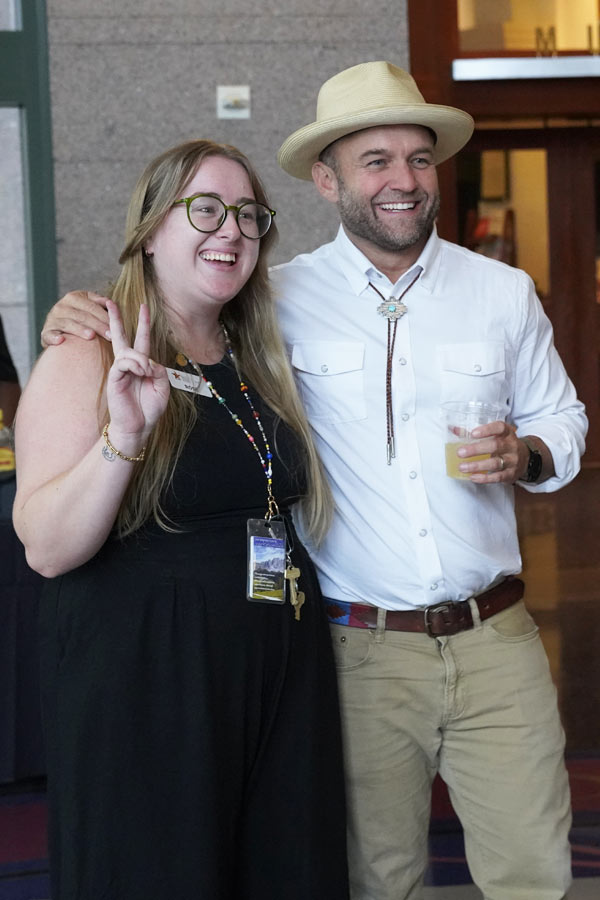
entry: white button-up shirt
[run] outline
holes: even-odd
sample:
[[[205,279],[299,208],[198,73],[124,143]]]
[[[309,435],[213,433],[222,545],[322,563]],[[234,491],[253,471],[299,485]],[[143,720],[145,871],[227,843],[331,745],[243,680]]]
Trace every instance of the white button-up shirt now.
[[[272,270],[282,329],[319,452],[333,490],[337,510],[331,530],[319,549],[306,542],[315,561],[324,595],[340,600],[367,601],[388,609],[405,609],[465,598],[521,568],[514,510],[513,486],[503,484],[480,485],[446,476],[441,402],[460,399],[501,402],[519,434],[540,436],[552,453],[557,476],[539,485],[526,485],[527,490],[551,491],[569,482],[578,471],[588,422],[554,346],[551,326],[534,291],[532,280],[523,272],[440,239],[434,231],[419,259],[393,286],[340,230],[334,241]],[[386,297],[397,297],[420,270],[420,276],[403,300],[409,311],[398,321],[393,362],[392,389],[396,456],[388,466],[386,451],[386,360],[387,320],[376,312],[381,300],[369,281]]]

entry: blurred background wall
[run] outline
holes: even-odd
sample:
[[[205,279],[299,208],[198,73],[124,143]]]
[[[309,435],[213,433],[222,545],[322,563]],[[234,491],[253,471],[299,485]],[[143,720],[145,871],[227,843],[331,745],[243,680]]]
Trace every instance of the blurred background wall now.
[[[405,67],[409,66],[406,0],[384,0],[367,8],[362,0],[254,0],[253,4],[239,0],[139,0],[47,0],[59,287],[60,293],[79,286],[101,290],[116,273],[127,202],[135,182],[146,162],[165,148],[191,137],[204,137],[236,144],[250,156],[266,183],[276,214],[281,239],[273,260],[282,261],[300,251],[312,249],[335,233],[335,210],[317,199],[313,185],[292,179],[277,168],[276,153],[282,141],[295,129],[314,120],[317,90],[321,83],[339,70],[371,59],[387,59]],[[250,88],[250,118],[216,118],[217,87],[234,85]]]

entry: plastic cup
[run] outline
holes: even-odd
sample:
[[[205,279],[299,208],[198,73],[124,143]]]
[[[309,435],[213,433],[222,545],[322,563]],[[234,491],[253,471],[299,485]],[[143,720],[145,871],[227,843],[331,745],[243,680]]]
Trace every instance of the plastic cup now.
[[[470,473],[461,472],[458,467],[461,462],[482,460],[490,458],[490,452],[465,458],[457,456],[458,450],[463,446],[474,443],[479,439],[472,438],[472,431],[478,426],[497,421],[503,421],[505,416],[504,407],[500,404],[471,400],[469,401],[449,401],[442,404],[442,410],[445,426],[445,454],[447,475],[452,478],[466,480],[470,479]]]

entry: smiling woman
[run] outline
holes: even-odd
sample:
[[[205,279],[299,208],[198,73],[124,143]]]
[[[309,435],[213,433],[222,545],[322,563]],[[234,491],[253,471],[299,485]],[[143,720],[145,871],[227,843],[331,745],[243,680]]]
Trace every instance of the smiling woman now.
[[[153,257],[152,264],[164,295],[169,314],[183,325],[182,334],[187,355],[205,362],[214,362],[221,358],[224,349],[222,331],[219,321],[221,306],[239,293],[254,271],[259,257],[260,243],[242,234],[237,216],[220,214],[218,206],[226,213],[225,205],[230,203],[241,204],[241,198],[253,196],[253,189],[247,172],[237,161],[217,156],[205,158],[184,189],[186,196],[204,194],[211,190],[210,204],[192,202],[185,217],[183,204],[176,202],[161,224],[145,242],[144,247],[147,257]],[[201,230],[197,227],[198,210],[203,210],[208,228]]]
[[[247,158],[233,147],[197,140],[169,150],[146,167],[129,206],[122,271],[106,304],[113,344],[71,337],[44,352],[25,391],[16,434],[19,484],[13,519],[33,567],[50,578],[42,604],[42,669],[48,753],[51,865],[54,900],[101,896],[109,900],[171,900],[175,897],[233,900],[305,900],[308,896],[347,900],[343,780],[336,684],[328,627],[314,570],[292,524],[290,509],[294,502],[316,542],[327,528],[331,504],[276,324],[267,275],[267,253],[275,237],[271,211],[261,184]],[[289,759],[295,759],[295,778],[289,779]]]

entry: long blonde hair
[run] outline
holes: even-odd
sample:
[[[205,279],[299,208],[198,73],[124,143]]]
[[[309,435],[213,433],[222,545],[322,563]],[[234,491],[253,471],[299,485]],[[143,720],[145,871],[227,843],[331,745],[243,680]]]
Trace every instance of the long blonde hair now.
[[[332,509],[331,495],[318,458],[279,330],[268,275],[267,255],[278,236],[273,223],[268,233],[261,239],[257,264],[251,276],[238,294],[223,307],[221,317],[229,335],[239,370],[280,418],[290,426],[300,438],[304,451],[308,490],[300,503],[301,516],[309,537],[318,544],[329,526]],[[144,244],[153,235],[202,163],[208,157],[219,156],[239,163],[247,173],[257,202],[270,206],[260,179],[247,158],[236,147],[195,139],[167,150],[148,165],[136,185],[129,206],[126,223],[126,243],[119,260],[123,267],[112,291],[112,298],[119,305],[126,333],[133,341],[141,303],[148,304],[151,321],[151,357],[165,365],[173,366],[178,351],[151,259],[144,254]],[[175,390],[170,393],[167,407],[149,439],[144,463],[136,470],[120,509],[117,522],[120,535],[130,534],[151,517],[165,530],[174,530],[160,505],[160,498],[172,477],[175,466],[186,440],[196,421],[196,408],[193,395]],[[105,354],[106,372],[112,361],[108,350]]]

